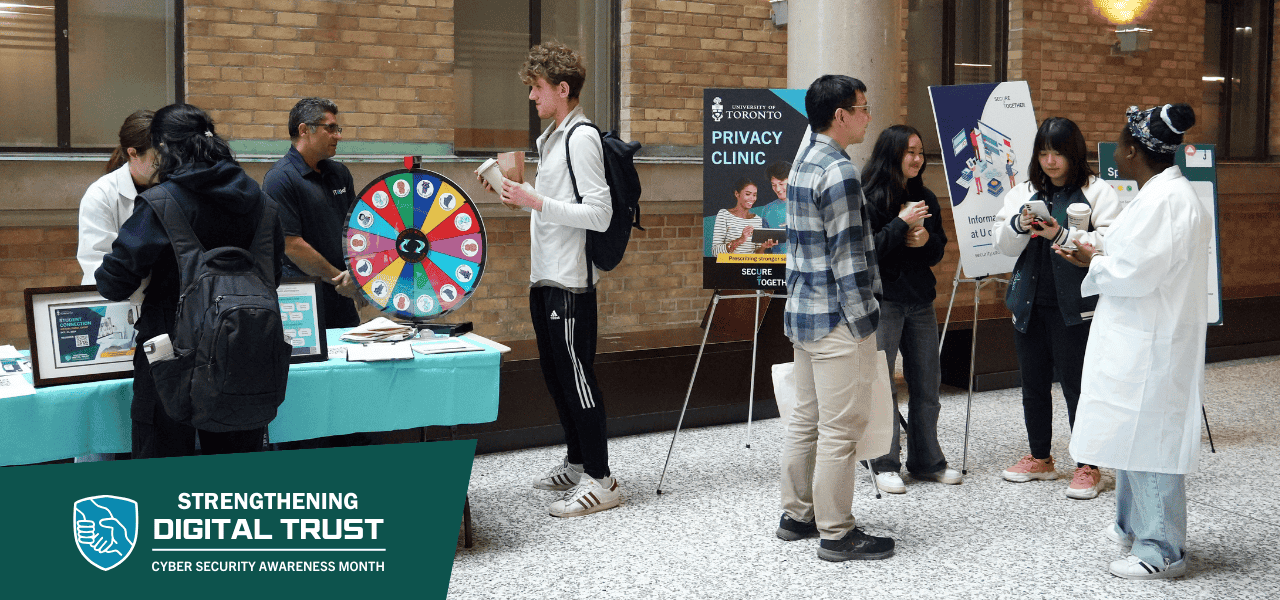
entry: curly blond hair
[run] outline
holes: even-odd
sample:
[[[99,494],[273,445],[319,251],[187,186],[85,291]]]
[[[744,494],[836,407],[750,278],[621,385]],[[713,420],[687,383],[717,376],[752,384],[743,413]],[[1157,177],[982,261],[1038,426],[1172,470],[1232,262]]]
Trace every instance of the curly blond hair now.
[[[580,55],[563,43],[552,41],[540,44],[531,48],[527,59],[519,72],[522,82],[526,85],[533,86],[539,78],[544,79],[555,88],[562,82],[569,83],[569,99],[577,99],[585,81],[586,70]]]

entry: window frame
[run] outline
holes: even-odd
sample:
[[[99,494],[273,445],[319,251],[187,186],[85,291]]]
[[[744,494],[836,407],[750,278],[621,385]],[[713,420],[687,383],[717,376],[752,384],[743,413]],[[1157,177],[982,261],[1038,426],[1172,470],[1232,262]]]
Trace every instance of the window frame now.
[[[53,146],[10,146],[0,145],[0,152],[30,154],[110,154],[115,148],[87,147],[71,146],[71,100],[70,87],[69,0],[52,0],[54,6],[55,78],[57,144]],[[174,69],[172,85],[176,104],[185,101],[185,73],[184,69],[185,31],[184,1],[174,0]]]

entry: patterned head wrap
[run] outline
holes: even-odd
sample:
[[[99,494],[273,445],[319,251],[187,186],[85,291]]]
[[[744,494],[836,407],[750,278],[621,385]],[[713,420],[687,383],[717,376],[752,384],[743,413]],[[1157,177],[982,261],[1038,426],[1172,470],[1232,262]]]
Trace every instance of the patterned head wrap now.
[[[1167,143],[1154,136],[1150,129],[1152,118],[1158,115],[1170,131],[1180,135],[1186,132],[1178,130],[1173,124],[1168,114],[1170,103],[1160,107],[1155,107],[1145,110],[1141,110],[1136,106],[1130,106],[1126,113],[1128,128],[1131,135],[1151,151],[1162,154],[1173,154],[1179,145]]]

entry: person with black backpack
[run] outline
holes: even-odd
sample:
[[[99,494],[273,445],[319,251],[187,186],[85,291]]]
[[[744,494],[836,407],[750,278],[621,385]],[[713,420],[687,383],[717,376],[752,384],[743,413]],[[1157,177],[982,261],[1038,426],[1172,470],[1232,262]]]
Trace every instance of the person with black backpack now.
[[[206,113],[193,105],[175,104],[156,111],[151,127],[152,147],[159,151],[158,184],[143,193],[95,275],[99,293],[111,301],[127,298],[147,276],[151,277],[136,329],[139,348],[134,357],[134,399],[131,407],[133,459],[195,455],[197,434],[203,455],[261,450],[266,426],[283,396],[289,360],[276,304],[274,328],[270,322],[284,254],[284,239],[273,202],[241,168]],[[150,363],[144,343],[165,333],[171,337],[174,359]],[[253,356],[228,361],[225,352],[242,355],[247,351]],[[255,377],[242,377],[245,372],[266,373]]]
[[[580,55],[562,43],[550,42],[533,47],[520,73],[540,118],[553,121],[537,140],[539,163],[535,186],[503,182],[502,202],[531,210],[530,307],[544,378],[564,427],[568,456],[532,483],[534,488],[565,493],[549,505],[549,514],[558,517],[582,516],[620,505],[619,483],[611,474],[608,459],[605,408],[594,370],[597,330],[597,296],[595,286],[601,270],[614,265],[591,264],[589,232],[608,232],[615,209],[608,180],[602,135],[592,126],[575,127],[588,122],[578,101],[586,73]]]

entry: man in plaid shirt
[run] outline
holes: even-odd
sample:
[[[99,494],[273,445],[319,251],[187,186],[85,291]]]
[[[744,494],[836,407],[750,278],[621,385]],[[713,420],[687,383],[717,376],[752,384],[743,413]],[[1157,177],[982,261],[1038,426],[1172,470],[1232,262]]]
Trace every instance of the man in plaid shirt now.
[[[777,534],[780,539],[793,540],[820,535],[818,557],[830,561],[889,558],[895,549],[892,538],[870,536],[857,527],[851,511],[857,457],[874,458],[887,451],[891,433],[888,402],[873,402],[872,388],[877,368],[884,369],[883,359],[877,359],[875,334],[880,310],[875,296],[881,289],[871,225],[866,217],[859,175],[843,148],[863,141],[871,117],[863,82],[844,75],[824,75],[809,87],[804,102],[811,128],[796,157],[787,190],[788,247],[785,331],[794,345],[796,404],[787,427],[782,456],[782,514]]]

